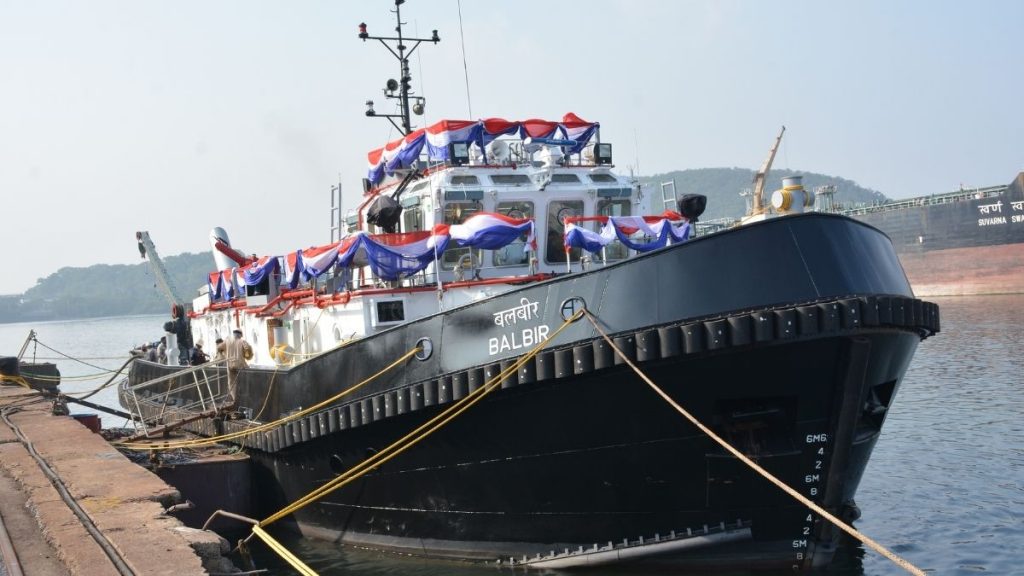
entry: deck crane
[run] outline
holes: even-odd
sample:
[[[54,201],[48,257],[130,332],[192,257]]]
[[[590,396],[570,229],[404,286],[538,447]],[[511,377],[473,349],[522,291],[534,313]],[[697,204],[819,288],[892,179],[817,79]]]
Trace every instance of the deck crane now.
[[[140,256],[148,261],[159,286],[165,297],[171,305],[172,320],[163,326],[168,335],[167,344],[168,358],[173,358],[173,350],[178,349],[178,356],[180,364],[187,364],[189,350],[192,346],[188,314],[190,306],[179,294],[159,255],[147,231],[138,231],[136,235]]]
[[[768,156],[754,177],[753,182],[752,202],[751,203],[750,211],[742,220],[743,224],[764,219],[766,210],[763,197],[766,180],[769,173],[785,130],[785,126],[783,125],[774,143],[769,152]]]

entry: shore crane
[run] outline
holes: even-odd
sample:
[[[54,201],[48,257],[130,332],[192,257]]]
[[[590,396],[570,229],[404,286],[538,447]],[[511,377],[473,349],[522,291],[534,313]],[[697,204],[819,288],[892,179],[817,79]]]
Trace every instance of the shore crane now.
[[[188,313],[191,304],[182,299],[156,250],[148,231],[137,231],[136,236],[140,256],[148,261],[159,286],[165,297],[171,305],[171,322],[165,323],[164,328],[168,335],[167,349],[169,358],[173,357],[172,350],[179,349],[179,362],[186,365],[188,361],[188,352],[192,344]]]
[[[786,128],[783,125],[764,162],[754,177],[753,182],[752,200],[749,213],[742,218],[742,223],[746,223],[765,219],[766,209],[763,196],[768,173],[769,173]]]

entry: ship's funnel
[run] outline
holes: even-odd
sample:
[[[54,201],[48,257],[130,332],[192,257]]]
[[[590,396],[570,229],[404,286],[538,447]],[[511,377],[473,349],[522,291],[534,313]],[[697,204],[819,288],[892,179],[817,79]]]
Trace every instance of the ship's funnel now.
[[[217,270],[222,271],[237,267],[240,264],[227,254],[235,251],[231,249],[230,240],[225,230],[220,227],[215,227],[210,232],[209,239],[212,248]],[[230,249],[226,252],[224,248]]]

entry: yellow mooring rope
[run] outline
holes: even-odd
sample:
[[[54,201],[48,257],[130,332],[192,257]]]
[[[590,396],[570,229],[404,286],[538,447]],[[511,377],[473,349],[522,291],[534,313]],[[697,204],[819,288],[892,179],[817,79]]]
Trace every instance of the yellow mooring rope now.
[[[516,372],[539,352],[570,324],[582,317],[583,312],[579,311],[568,319],[545,340],[540,343],[514,363],[486,382],[482,386],[387,447],[352,468],[343,474],[253,526],[252,533],[245,541],[257,536],[301,574],[305,575],[318,576],[315,572],[263,530],[264,527],[294,512],[339,489],[400,454],[442,427],[477,403],[493,390],[499,387],[501,382]],[[418,351],[418,347],[405,354],[402,358],[372,377],[371,380]],[[347,393],[364,384],[367,380],[342,393]],[[332,400],[320,404],[330,403]]]
[[[275,552],[298,572],[304,576],[318,576],[318,573],[304,563],[270,535],[257,525],[252,527],[252,532],[257,536]]]
[[[31,389],[31,386],[24,377],[16,376],[0,375],[0,382],[8,381],[13,382],[27,389]]]
[[[92,380],[112,374],[116,374],[115,370],[109,370],[104,372],[92,374],[72,376],[53,376],[38,374],[27,372],[32,378],[48,382],[55,382],[59,383],[63,382],[80,381],[87,381]]]
[[[676,402],[647,376],[617,347],[613,341],[599,325],[594,316],[588,311],[584,309],[587,318],[608,344],[641,379],[678,412],[700,430],[750,468],[800,502],[867,546],[881,554],[906,571],[917,576],[925,576],[924,572],[906,560],[892,552],[833,515],[780,480],[736,449],[702,423]]]
[[[348,471],[260,522],[259,526],[266,526],[296,511],[355,480],[410,448],[470,408],[492,391],[500,387],[500,383],[524,365],[535,356],[571,323],[582,317],[582,312],[578,312],[567,320],[545,340],[541,342],[509,367],[500,372],[474,391],[390,445],[355,466]]]

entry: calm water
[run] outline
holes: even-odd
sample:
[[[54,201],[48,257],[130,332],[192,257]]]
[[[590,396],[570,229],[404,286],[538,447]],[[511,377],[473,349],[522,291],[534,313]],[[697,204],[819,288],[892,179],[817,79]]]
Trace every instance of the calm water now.
[[[941,306],[943,332],[921,344],[891,411],[856,497],[864,515],[856,527],[923,569],[934,574],[1021,573],[1024,550],[1024,295],[1010,296],[934,299]],[[71,356],[97,358],[88,362],[107,369],[117,369],[129,348],[160,336],[163,316],[64,322],[0,325],[0,354],[16,354],[30,327],[36,329],[40,341]],[[286,540],[290,549],[323,575],[374,576],[378,575],[473,576],[500,572],[493,568],[407,558],[310,541]],[[887,560],[857,545],[845,551],[830,570],[821,574],[849,576],[903,574]],[[64,360],[56,360],[63,375],[94,375],[98,369]],[[261,553],[260,566],[273,568],[275,574],[291,573]],[[67,390],[86,390],[102,383],[102,379],[65,385]],[[101,403],[116,404],[114,393],[97,397]],[[116,418],[104,416],[105,425],[122,426]],[[40,347],[37,356],[57,356]],[[625,574],[620,569],[602,574]]]
[[[38,344],[30,344],[23,359],[27,361],[54,362],[58,367],[62,376],[61,391],[72,392],[94,390],[112,376],[111,372],[120,368],[128,358],[130,350],[146,342],[156,341],[164,334],[162,326],[167,319],[164,315],[156,315],[55,322],[0,324],[0,355],[9,356],[17,355],[31,329],[36,331]],[[118,408],[116,390],[111,386],[88,399],[97,404]],[[104,427],[119,427],[125,425],[125,420],[100,412]],[[91,409],[70,404],[72,414],[98,413]],[[53,350],[80,360],[72,361]]]

